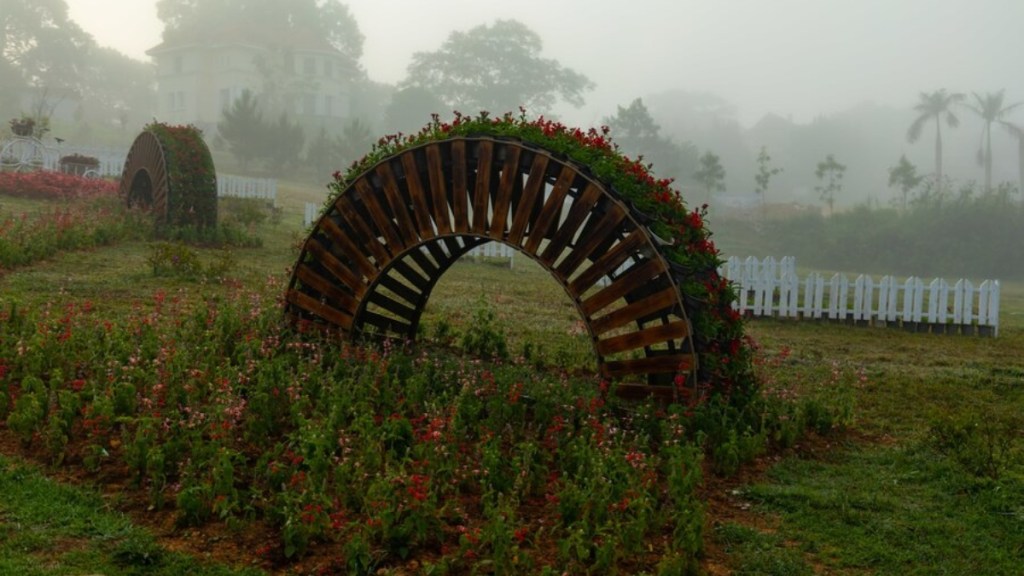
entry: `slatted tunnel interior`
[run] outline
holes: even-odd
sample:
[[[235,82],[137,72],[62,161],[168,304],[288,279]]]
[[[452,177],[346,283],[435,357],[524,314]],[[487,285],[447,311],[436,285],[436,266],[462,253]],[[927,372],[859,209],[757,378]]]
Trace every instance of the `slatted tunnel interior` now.
[[[354,179],[321,214],[304,243],[286,291],[286,312],[294,322],[313,325],[352,340],[368,337],[414,339],[422,313],[435,284],[454,262],[480,244],[493,241],[510,245],[548,270],[573,301],[592,341],[602,377],[615,381],[620,393],[669,395],[676,375],[692,375],[698,367],[692,332],[679,291],[680,274],[659,251],[659,240],[645,227],[646,219],[586,169],[546,149],[514,139],[463,137],[434,141],[394,153]]]

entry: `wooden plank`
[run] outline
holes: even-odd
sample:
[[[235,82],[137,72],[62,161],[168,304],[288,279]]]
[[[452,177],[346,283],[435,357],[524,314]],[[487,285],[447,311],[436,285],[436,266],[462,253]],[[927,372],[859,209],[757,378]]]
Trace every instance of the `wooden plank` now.
[[[642,348],[658,343],[667,342],[687,337],[690,333],[688,323],[682,320],[661,324],[629,333],[616,336],[597,342],[596,348],[599,355],[605,356],[635,349]]]
[[[315,238],[309,238],[304,245],[305,250],[313,255],[314,259],[332,274],[336,278],[348,287],[357,298],[361,298],[366,291],[366,286],[361,278],[354,273],[349,267],[337,258],[325,248]]]
[[[372,188],[363,177],[355,182],[356,190],[360,193],[360,198],[378,229],[379,233],[373,236],[381,236],[385,237],[387,250],[394,256],[406,248],[391,219],[380,205],[377,197]]]
[[[513,197],[517,191],[517,184],[521,182],[519,170],[520,147],[516,143],[503,146],[506,155],[502,170],[501,179],[494,200],[494,208],[489,233],[490,237],[500,240],[504,240],[505,227],[507,221],[509,208]]]
[[[613,233],[625,217],[627,213],[616,203],[611,203],[607,212],[605,212],[598,223],[592,226],[588,225],[585,231],[586,237],[580,237],[570,254],[556,267],[556,272],[564,278],[569,278],[583,262],[591,256],[598,247],[609,240],[609,236]]]
[[[412,246],[418,243],[418,236],[416,227],[413,221],[410,208],[400,191],[396,178],[389,162],[383,162],[377,166],[376,172],[380,177],[384,193],[398,226],[398,231],[405,246]]]
[[[426,150],[429,179],[433,210],[433,217],[439,234],[443,235],[452,233],[452,228],[449,213],[448,195],[446,188],[446,176],[444,172],[442,152],[439,144],[434,143],[427,146]]]
[[[417,224],[420,238],[425,239],[433,238],[435,234],[426,194],[419,177],[419,173],[414,150],[409,150],[402,155],[402,163],[405,174],[405,180],[413,207],[413,214]]]
[[[602,189],[592,184],[588,184],[584,191],[571,205],[568,215],[553,236],[540,257],[543,261],[553,264],[561,254],[564,249],[573,238],[585,219],[591,212],[602,194]]]
[[[289,289],[286,293],[286,300],[293,305],[342,328],[347,331],[351,330],[352,324],[352,317],[297,290]]]
[[[631,375],[640,374],[669,373],[686,372],[691,370],[694,364],[693,356],[688,354],[654,356],[637,359],[631,359],[605,362],[601,368],[602,375],[609,378],[614,378]]]
[[[599,335],[637,320],[642,319],[660,311],[671,312],[679,303],[679,296],[676,288],[671,286],[652,295],[611,312],[601,317],[591,321],[591,329],[595,335]]]
[[[443,251],[438,241],[431,241],[422,245],[428,250],[439,267],[434,269],[444,269],[451,259],[451,257]]]
[[[391,259],[386,247],[379,239],[376,232],[369,227],[364,217],[360,214],[347,195],[341,195],[335,203],[335,207],[346,222],[350,226],[361,236],[364,245],[374,257],[378,269],[384,268]]]
[[[579,296],[595,284],[603,277],[616,270],[619,266],[636,253],[648,240],[645,234],[639,229],[634,229],[629,235],[609,250],[568,285],[570,293]]]
[[[403,319],[407,320],[411,324],[412,320],[416,317],[417,313],[416,309],[406,306],[382,293],[378,291],[373,291],[366,300]]]
[[[412,305],[419,306],[423,297],[423,293],[417,291],[413,288],[394,277],[385,274],[378,277],[378,281],[379,285],[389,290]]]
[[[391,269],[404,278],[421,292],[426,293],[431,288],[431,280],[425,277],[410,266],[404,260],[399,260],[394,263]]]
[[[336,224],[330,216],[328,216],[320,220],[320,229],[325,233],[342,248],[345,256],[353,261],[358,269],[366,278],[371,279],[377,275],[377,269],[369,260],[364,253],[349,236],[345,231]]]
[[[550,157],[542,153],[535,153],[528,178],[515,210],[513,221],[508,234],[508,241],[515,246],[520,246],[531,215],[533,207],[539,194],[545,184],[547,167]]]
[[[465,140],[454,140],[452,144],[452,186],[451,197],[455,231],[459,233],[465,233],[469,231],[468,201],[468,187],[466,145]]]
[[[540,213],[531,224],[528,236],[524,250],[530,254],[537,254],[538,247],[542,239],[547,235],[548,231],[560,216],[565,198],[577,174],[573,168],[567,164],[562,167],[560,175],[552,189]]]
[[[418,248],[409,251],[403,260],[408,261],[409,257],[418,264],[428,279],[436,279],[439,274],[439,268],[435,263],[430,261],[424,253]]]
[[[585,316],[589,318],[597,311],[604,308],[640,287],[647,286],[652,279],[665,272],[664,262],[659,258],[654,258],[643,263],[616,279],[612,283],[581,303],[581,310]]]
[[[295,276],[305,285],[327,297],[335,307],[343,311],[352,317],[359,304],[352,294],[342,289],[336,284],[320,275],[306,264],[300,264],[296,269]]]
[[[476,183],[473,201],[473,219],[472,230],[478,233],[485,234],[487,230],[487,220],[489,208],[491,179],[491,170],[493,158],[493,140],[483,139],[478,142],[477,152],[478,156],[478,161],[476,173]]]
[[[369,311],[365,311],[360,317],[364,326],[368,324],[378,329],[382,335],[395,334],[405,337],[410,337],[414,336],[411,325],[404,323],[399,320],[388,317]]]

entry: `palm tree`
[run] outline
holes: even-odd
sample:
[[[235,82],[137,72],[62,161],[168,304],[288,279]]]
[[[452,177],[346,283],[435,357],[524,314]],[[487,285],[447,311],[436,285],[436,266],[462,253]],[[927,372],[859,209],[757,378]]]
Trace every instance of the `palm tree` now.
[[[979,149],[979,161],[985,165],[985,191],[991,191],[991,172],[992,164],[991,141],[991,127],[994,122],[1008,127],[1010,124],[1003,119],[1008,113],[1020,106],[1022,102],[1015,103],[1010,105],[1004,105],[1004,89],[1000,91],[986,94],[984,98],[976,93],[972,93],[977,105],[968,104],[969,108],[973,110],[983,120],[984,124],[982,135],[983,144]]]
[[[943,119],[950,128],[956,128],[959,124],[959,119],[952,110],[953,106],[963,101],[964,95],[960,93],[948,94],[944,88],[928,94],[923,92],[919,94],[919,102],[913,109],[920,114],[908,128],[907,137],[908,141],[912,143],[917,141],[925,124],[929,122],[934,118],[936,127],[935,154],[935,173],[936,191],[941,191],[943,171],[942,166],[942,147],[941,126]]]
[[[1018,169],[1019,173],[1018,180],[1018,191],[1022,196],[1022,202],[1024,202],[1024,126],[1004,122],[1003,125],[1018,142]]]

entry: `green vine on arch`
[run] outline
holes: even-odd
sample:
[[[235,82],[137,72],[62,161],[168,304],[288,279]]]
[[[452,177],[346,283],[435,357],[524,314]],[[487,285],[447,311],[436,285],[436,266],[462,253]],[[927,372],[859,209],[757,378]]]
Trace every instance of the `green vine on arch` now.
[[[327,207],[363,174],[385,159],[411,147],[455,137],[483,136],[512,138],[544,148],[581,167],[631,208],[632,213],[655,235],[665,243],[658,249],[673,268],[683,296],[685,311],[693,327],[695,348],[699,360],[698,383],[686,382],[683,375],[676,376],[676,387],[685,402],[696,404],[717,396],[745,405],[757,388],[753,372],[753,346],[744,335],[742,318],[732,307],[737,298],[733,285],[717,272],[722,261],[706,225],[707,205],[690,210],[670,179],[658,179],[651,172],[652,166],[621,154],[609,135],[608,128],[582,130],[542,117],[528,120],[523,108],[517,118],[511,112],[495,118],[484,112],[475,117],[455,112],[453,120],[444,123],[436,113],[431,123],[412,135],[389,135],[378,140],[367,155],[355,162],[344,172],[334,172]]]
[[[202,131],[191,125],[170,125],[154,121],[143,129],[155,135],[160,144],[165,157],[169,191],[167,202],[167,224],[178,227],[210,228],[217,225],[217,197],[216,174],[212,156],[202,137]]]

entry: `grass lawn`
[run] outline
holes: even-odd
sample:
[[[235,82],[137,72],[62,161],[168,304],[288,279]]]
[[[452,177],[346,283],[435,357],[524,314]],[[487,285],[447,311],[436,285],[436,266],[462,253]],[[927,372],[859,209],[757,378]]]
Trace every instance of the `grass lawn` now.
[[[763,348],[767,389],[794,395],[824,394],[849,405],[851,418],[843,432],[801,439],[792,449],[766,456],[734,477],[707,476],[704,489],[710,494],[707,571],[713,574],[1020,574],[1024,563],[1024,285],[1003,283],[1001,336],[994,338],[934,335],[824,323],[768,320],[750,321],[747,331]],[[0,454],[0,574],[217,574],[258,573],[238,557],[231,568],[207,564],[173,551],[151,532],[136,527],[114,499],[88,488],[55,482],[57,469],[40,468],[12,454],[17,450],[5,443]],[[476,301],[491,304],[514,355],[527,354],[540,366],[593,370],[591,347],[569,298],[546,272],[524,257],[509,267],[497,261],[457,263],[438,284],[425,311],[422,332],[428,339],[448,325],[459,327],[472,322]],[[0,275],[0,304],[35,308],[49,302],[93,301],[96,306],[115,310],[148,305],[156,291],[217,292],[225,289],[217,283],[153,276],[147,260],[153,249],[147,242],[129,242],[87,251],[62,253],[49,260]],[[263,247],[233,250],[233,276],[240,283],[262,284],[268,275],[284,280],[302,237],[302,201],[321,202],[323,191],[290,183],[281,187],[282,222],[261,228]],[[201,258],[214,259],[217,250],[198,250]],[[9,209],[29,209],[31,204],[6,205]]]

